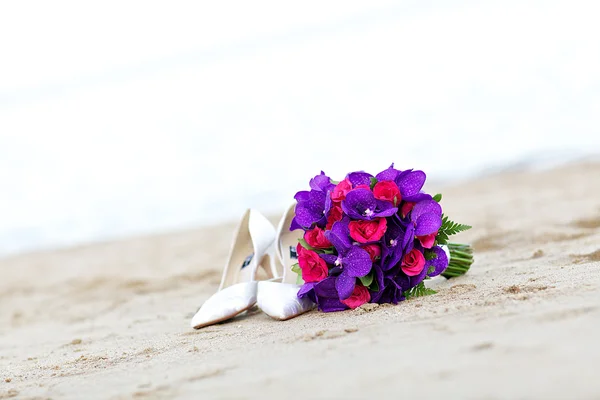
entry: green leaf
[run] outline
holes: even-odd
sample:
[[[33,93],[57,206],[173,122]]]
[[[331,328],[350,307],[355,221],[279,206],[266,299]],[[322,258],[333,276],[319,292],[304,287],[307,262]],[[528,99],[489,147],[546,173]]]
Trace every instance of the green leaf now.
[[[335,181],[331,179],[330,178],[330,182],[335,185],[339,184],[340,182],[339,181]]]
[[[291,271],[297,274],[296,283],[297,284],[304,284],[304,282],[302,278],[302,271],[298,263],[297,263],[293,265],[292,264]]]
[[[312,251],[316,250],[306,242],[303,238],[299,238],[298,240],[302,247],[308,250],[314,250]]]
[[[359,277],[359,278],[361,282],[365,287],[369,287],[372,283],[374,279],[374,275],[372,270],[370,273],[363,277]]]
[[[302,271],[299,265],[299,263],[296,263],[291,266],[291,270],[295,273],[299,275],[303,274],[302,273]]]
[[[378,181],[375,177],[371,177],[370,180],[370,188],[373,189],[374,187],[378,182]]]
[[[442,225],[440,229],[440,230],[444,231],[446,235],[451,236],[456,234],[460,232],[468,230],[472,228],[471,226],[462,224],[456,223],[448,219],[448,217],[442,214],[443,219],[442,220]]]
[[[412,298],[430,295],[438,293],[434,290],[426,287],[423,281],[416,286],[409,290],[404,292],[403,294],[407,300],[411,299]]]
[[[442,194],[439,193],[434,196],[433,195],[433,200],[434,200],[439,203],[440,202],[442,198]]]
[[[439,230],[436,239],[436,245],[442,245],[447,244],[449,240],[449,237],[458,233],[472,228],[470,225],[459,224],[452,221],[446,216],[442,214],[442,225]]]
[[[433,251],[429,250],[425,250],[424,255],[425,259],[429,261],[437,258],[437,254]]]
[[[379,285],[377,280],[375,279],[374,278],[370,286],[369,287],[370,290],[377,292],[379,291]]]
[[[332,247],[333,248],[323,249],[319,249],[320,251],[321,252],[325,254],[333,254],[335,253],[335,249]]]

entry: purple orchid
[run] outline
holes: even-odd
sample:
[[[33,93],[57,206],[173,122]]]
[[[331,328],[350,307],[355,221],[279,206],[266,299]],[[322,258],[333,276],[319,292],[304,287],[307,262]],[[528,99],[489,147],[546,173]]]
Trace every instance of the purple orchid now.
[[[409,202],[416,202],[431,198],[431,196],[420,192],[426,180],[426,174],[422,171],[404,170],[406,171],[399,172],[395,178],[395,182],[400,190],[403,200]],[[391,172],[387,172],[387,174],[392,174]]]
[[[321,173],[310,180],[309,185],[312,190],[319,191],[326,193],[332,190],[336,185],[332,183],[330,178],[321,170]]]
[[[432,277],[438,276],[440,274],[448,267],[449,262],[448,257],[446,253],[442,248],[438,246],[434,246],[431,250],[435,253],[435,258],[426,261],[425,268],[428,272],[432,266],[433,268],[432,272],[428,273],[427,276]]]
[[[382,241],[382,246],[381,265],[383,270],[387,271],[398,264],[404,255],[403,248],[403,242],[405,230],[395,219],[391,218],[388,222],[387,228]]]
[[[377,200],[369,189],[357,188],[352,190],[347,194],[345,199],[341,204],[342,209],[351,219],[370,220],[380,217],[388,217],[396,214],[398,209],[390,203],[386,201]]]
[[[372,262],[368,252],[358,246],[353,245],[350,239],[348,226],[349,220],[347,217],[340,221],[334,223],[332,229],[324,234],[335,248],[338,254],[319,254],[328,264],[333,264],[336,268],[331,269],[330,274],[334,274],[341,271],[336,279],[335,286],[338,292],[339,298],[343,300],[348,298],[352,293],[356,284],[356,278],[366,276],[371,270],[372,266]]]
[[[394,164],[392,163],[390,167],[376,175],[376,179],[379,181],[395,181],[398,176],[402,171],[400,171],[394,168]]]
[[[305,283],[297,294],[299,298],[307,297],[316,304],[319,310],[325,312],[330,312],[346,310],[348,307],[340,301],[337,289],[336,288],[336,277],[330,276],[319,282],[313,283]]]
[[[315,223],[319,227],[324,227],[327,221],[327,214],[331,207],[332,202],[329,193],[336,186],[331,183],[331,179],[323,173],[314,177],[310,182],[311,191],[298,191],[294,197],[297,202],[295,209],[295,216],[291,223],[290,230],[303,229],[311,229]]]
[[[353,172],[348,174],[346,177],[350,183],[351,183],[353,188],[360,185],[365,185],[370,186],[371,182],[372,175],[363,171],[359,171],[357,172]]]
[[[434,200],[426,200],[417,203],[409,214],[410,219],[407,223],[406,231],[403,242],[403,247],[406,253],[410,252],[413,247],[414,237],[423,238],[423,240],[428,242],[426,247],[431,247],[436,234],[442,224],[442,220],[441,216],[442,212],[441,206]]]

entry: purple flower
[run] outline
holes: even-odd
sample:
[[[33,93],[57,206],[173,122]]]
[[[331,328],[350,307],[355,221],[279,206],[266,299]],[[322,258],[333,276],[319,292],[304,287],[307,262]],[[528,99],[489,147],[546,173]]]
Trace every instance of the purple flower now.
[[[340,299],[347,299],[352,293],[356,284],[356,278],[366,276],[370,271],[372,266],[372,262],[368,252],[358,246],[352,245],[349,236],[349,230],[348,228],[349,220],[347,217],[340,221],[334,223],[331,230],[326,232],[325,235],[335,248],[338,254],[323,254],[319,255],[329,264],[333,264],[337,268],[333,268],[330,272],[330,275],[341,271],[336,278],[335,285]]]
[[[318,310],[325,312],[341,311],[349,308],[341,302],[335,285],[336,281],[335,277],[330,276],[317,283],[305,283],[297,294],[299,298],[307,297],[317,304]]]
[[[435,253],[435,258],[426,261],[425,268],[428,272],[433,266],[433,271],[426,276],[432,277],[436,276],[440,274],[447,268],[449,261],[446,252],[442,248],[438,246],[434,246],[431,250]]]
[[[403,247],[406,253],[410,252],[413,247],[414,238],[425,237],[436,233],[442,225],[442,220],[441,216],[442,212],[440,205],[434,200],[426,200],[417,203],[409,214],[410,219],[407,223],[406,231],[403,242]]]
[[[311,189],[317,191],[326,192],[333,190],[335,186],[331,181],[330,177],[326,176],[322,170],[320,174],[311,179],[309,184]]]
[[[308,191],[298,191],[294,197],[297,202],[295,209],[295,216],[291,223],[290,230],[302,229],[307,230],[312,228],[314,224],[320,227],[325,227],[327,220],[327,214],[331,207],[332,202],[329,193],[336,186],[330,182],[331,180],[322,170],[321,173],[310,180],[310,186],[312,190]]]
[[[422,171],[417,171],[407,170],[396,175],[395,181],[401,193],[403,201],[414,202],[423,200],[420,192],[426,180],[426,174]]]
[[[381,265],[383,270],[386,271],[390,269],[400,262],[404,253],[403,250],[403,242],[405,230],[394,218],[389,218],[387,228],[382,241],[382,246]]]
[[[346,178],[351,182],[353,188],[359,185],[365,185],[370,186],[372,175],[362,171],[358,171],[360,172],[353,172],[348,174]]]
[[[376,175],[376,179],[379,181],[395,181],[398,176],[402,171],[397,170],[394,168],[394,164],[392,163],[390,167]]]
[[[359,188],[352,190],[347,194],[345,200],[341,204],[342,209],[351,219],[370,220],[380,217],[387,217],[396,214],[398,209],[388,202],[375,199],[373,193],[367,189]]]

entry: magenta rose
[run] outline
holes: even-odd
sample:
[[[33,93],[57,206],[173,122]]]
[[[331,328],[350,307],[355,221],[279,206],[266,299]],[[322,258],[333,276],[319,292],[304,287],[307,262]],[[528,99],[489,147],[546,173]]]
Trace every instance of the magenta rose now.
[[[424,248],[431,249],[433,246],[435,242],[436,237],[438,233],[437,230],[436,232],[428,235],[421,236],[417,236],[417,238],[420,242]]]
[[[371,297],[368,289],[364,286],[357,284],[355,287],[351,296],[344,300],[339,300],[344,304],[353,309],[354,309],[370,301]]]
[[[328,268],[326,262],[314,251],[303,249],[298,256],[298,262],[302,272],[302,279],[306,282],[319,282],[328,276]]]
[[[314,227],[316,228],[309,230],[305,232],[304,237],[305,240],[311,247],[321,249],[328,248],[332,246],[328,239],[324,236],[324,230],[318,227]]]
[[[368,252],[370,257],[373,262],[378,258],[381,256],[381,248],[379,245],[375,244],[369,244],[361,247]]]
[[[412,210],[415,205],[415,203],[413,202],[405,202],[401,207],[401,211],[402,217],[406,217],[407,214]]]
[[[347,178],[342,181],[338,183],[331,193],[331,197],[332,201],[338,203],[344,200],[346,196],[347,193],[351,190],[352,190],[352,184]]]
[[[329,215],[327,219],[326,229],[329,230],[331,229],[334,223],[340,221],[343,217],[343,212],[340,205],[338,204],[337,204],[333,206],[329,212]]]
[[[376,199],[390,202],[395,205],[399,204],[402,199],[401,193],[396,183],[392,181],[382,181],[375,184],[373,190],[373,194]]]
[[[387,220],[384,218],[378,218],[368,221],[364,220],[352,221],[349,224],[349,229],[351,238],[360,243],[366,243],[380,240],[387,228]]]
[[[409,276],[415,276],[421,273],[425,265],[425,259],[422,253],[416,249],[413,249],[407,254],[402,258],[401,268],[404,273]]]

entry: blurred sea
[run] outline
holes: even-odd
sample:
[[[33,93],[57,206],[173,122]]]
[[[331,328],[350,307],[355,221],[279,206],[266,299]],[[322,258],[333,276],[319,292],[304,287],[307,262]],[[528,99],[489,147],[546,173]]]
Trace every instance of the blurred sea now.
[[[423,169],[436,182],[449,183],[512,166],[547,166],[600,153],[600,3],[589,1],[462,1],[440,2],[348,2],[325,5],[315,2],[300,7],[266,1],[263,8],[250,4],[178,5],[168,9],[147,5],[142,8],[115,2],[103,3],[101,8],[81,3],[41,4],[34,13],[18,2],[0,5],[0,38],[14,38],[0,41],[0,223],[0,255],[235,220],[248,206],[268,213],[283,210],[297,190],[307,187],[307,180],[322,169],[337,179],[350,170],[363,169],[376,172],[395,162],[397,167]]]

